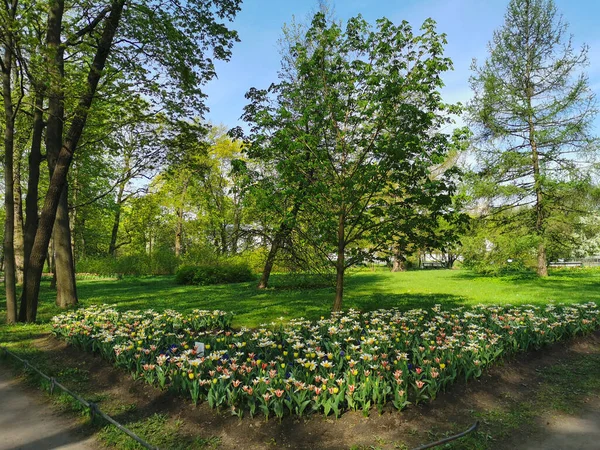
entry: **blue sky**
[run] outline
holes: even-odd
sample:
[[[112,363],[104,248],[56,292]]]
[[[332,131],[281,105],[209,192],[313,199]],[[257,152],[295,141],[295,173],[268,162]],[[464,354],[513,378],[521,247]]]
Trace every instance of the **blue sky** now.
[[[239,118],[246,103],[244,95],[250,87],[265,88],[276,80],[280,62],[277,44],[283,24],[291,21],[292,17],[303,20],[317,8],[317,0],[245,0],[232,27],[238,31],[241,41],[234,46],[231,61],[217,63],[217,79],[210,82],[204,90],[208,96],[207,106],[211,109],[205,118],[215,124],[223,124],[228,127],[243,125]],[[493,31],[502,25],[508,0],[338,0],[332,2],[337,18],[344,21],[360,13],[370,22],[384,16],[396,23],[407,19],[416,30],[428,16],[436,20],[440,32],[446,33],[448,42],[445,53],[454,61],[454,71],[445,74],[444,99],[449,102],[467,102],[471,94],[468,82],[472,58],[482,61],[487,57],[487,44],[492,37]],[[569,24],[569,29],[578,48],[583,42],[589,46],[589,65],[587,71],[592,89],[600,97],[600,4],[599,0],[555,0],[558,10]],[[600,127],[600,117],[596,122],[596,134]]]

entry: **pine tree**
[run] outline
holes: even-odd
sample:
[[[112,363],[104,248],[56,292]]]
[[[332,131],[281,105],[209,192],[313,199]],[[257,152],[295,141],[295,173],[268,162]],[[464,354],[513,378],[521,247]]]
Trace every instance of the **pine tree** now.
[[[482,66],[473,65],[474,74],[471,78],[474,97],[469,106],[469,119],[477,137],[476,152],[484,196],[489,199],[492,211],[502,211],[514,208],[535,237],[537,248],[537,271],[539,276],[547,276],[547,226],[549,218],[564,211],[565,200],[589,181],[588,169],[597,149],[597,140],[589,136],[591,124],[597,111],[595,97],[589,88],[588,79],[583,70],[587,63],[588,48],[584,46],[578,51],[573,47],[572,36],[567,33],[567,25],[559,14],[552,0],[510,0],[503,27],[496,31],[489,45],[489,57]]]

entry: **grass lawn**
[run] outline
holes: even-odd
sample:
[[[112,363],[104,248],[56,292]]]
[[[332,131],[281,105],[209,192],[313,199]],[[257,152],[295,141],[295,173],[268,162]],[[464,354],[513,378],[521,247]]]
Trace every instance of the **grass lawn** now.
[[[499,278],[478,276],[468,270],[438,270],[392,273],[385,271],[353,273],[347,279],[345,291],[344,309],[355,308],[362,310],[397,307],[402,309],[427,308],[439,303],[449,306],[470,305],[479,303],[544,304],[550,301],[563,302],[579,302],[594,301],[600,304],[600,270],[571,270],[551,271],[551,276],[545,279],[524,276]],[[185,312],[195,308],[206,309],[221,309],[235,313],[234,326],[256,326],[282,317],[289,318],[302,316],[311,319],[316,319],[330,312],[335,290],[331,287],[311,288],[294,288],[295,280],[285,275],[272,275],[272,288],[265,290],[257,290],[254,282],[200,287],[176,285],[173,277],[151,277],[115,279],[83,279],[78,281],[78,290],[81,304],[85,306],[102,303],[116,304],[121,309],[141,309],[152,308],[156,310],[173,309]],[[44,322],[61,311],[53,305],[55,294],[49,287],[49,281],[44,281],[41,291],[38,320]],[[2,300],[0,314],[4,317],[4,305]]]
[[[513,435],[522,437],[532,428],[542,433],[544,428],[537,425],[536,418],[555,414],[576,412],[584,400],[598,397],[599,348],[596,341],[591,351],[544,350],[540,355],[552,351],[557,353],[544,363],[541,356],[523,357],[524,364],[508,361],[505,371],[501,362],[495,371],[514,384],[515,397],[506,397],[504,393],[513,391],[499,381],[469,382],[469,389],[475,390],[463,406],[456,406],[465,392],[459,391],[424,411],[408,408],[404,417],[413,418],[408,431],[383,433],[383,429],[395,430],[394,415],[371,416],[368,421],[360,421],[350,414],[330,424],[317,419],[307,422],[308,429],[315,433],[324,433],[335,423],[340,433],[350,426],[360,427],[366,434],[357,449],[409,448],[419,443],[429,442],[466,429],[475,419],[482,420],[481,430],[450,448],[506,448],[498,444]],[[49,319],[61,311],[53,305],[55,294],[44,280],[41,293],[38,317],[40,325],[0,325],[0,345],[31,361],[44,372],[56,376],[67,386],[86,398],[99,403],[103,409],[163,448],[205,449],[218,447],[224,435],[224,447],[240,428],[238,421],[219,418],[211,411],[202,414],[184,405],[170,416],[170,408],[149,407],[144,403],[145,395],[135,390],[136,384],[123,374],[89,355],[79,355],[76,349],[63,348],[59,341],[49,338]],[[593,301],[600,304],[600,270],[575,270],[554,270],[546,280],[527,276],[495,278],[478,276],[467,270],[439,270],[392,273],[382,271],[354,273],[347,279],[344,308],[367,310],[396,307],[403,309],[428,308],[438,303],[451,307],[481,303],[544,304],[550,301],[571,303]],[[252,283],[199,287],[176,285],[173,277],[151,277],[116,279],[82,279],[77,282],[81,306],[103,303],[115,304],[121,309],[174,309],[185,312],[195,308],[221,309],[235,313],[234,326],[254,326],[280,318],[302,317],[316,319],[329,313],[334,295],[333,287],[297,288],[298,279],[284,275],[273,275],[273,288],[260,291]],[[105,444],[121,448],[134,448],[124,435],[112,428],[81,420],[85,434],[98,433]],[[80,407],[67,397],[55,394],[52,400],[64,409],[79,411]],[[276,436],[281,425],[271,421],[266,426],[265,436]],[[0,365],[9,364],[20,372],[21,366],[8,359],[0,359]],[[423,418],[433,413],[442,408],[432,422],[423,423]],[[31,374],[28,378],[37,387],[41,381]],[[482,408],[474,406],[481,397],[487,399]],[[114,385],[127,385],[122,391],[114,392]],[[0,302],[0,315],[5,316],[3,298]],[[401,443],[398,438],[409,439],[411,446]],[[190,416],[181,421],[179,414],[183,411]],[[267,422],[258,417],[255,427]],[[268,441],[257,446],[261,448],[272,444]],[[381,426],[371,425],[372,421],[381,421]],[[348,445],[357,441],[354,437],[347,440]],[[209,427],[201,424],[215,422]]]

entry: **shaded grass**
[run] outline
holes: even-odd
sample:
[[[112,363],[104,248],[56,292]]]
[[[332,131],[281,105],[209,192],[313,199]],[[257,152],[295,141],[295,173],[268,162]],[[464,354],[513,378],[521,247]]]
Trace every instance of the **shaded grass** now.
[[[576,414],[580,412],[588,396],[600,396],[600,379],[598,375],[600,368],[600,353],[597,348],[593,353],[576,353],[567,359],[556,362],[554,365],[545,367],[539,374],[539,378],[534,395],[529,398],[517,400],[507,396],[505,405],[486,410],[473,411],[471,414],[474,420],[479,420],[481,424],[479,429],[465,437],[441,447],[445,449],[459,449],[480,450],[497,448],[500,441],[504,444],[510,439],[521,434],[541,435],[542,431],[537,420],[547,414]],[[430,430],[430,436],[432,441],[464,431],[456,424],[450,431],[440,433]]]
[[[481,303],[507,304],[545,304],[550,301],[571,302],[600,301],[600,270],[556,270],[548,278],[524,277],[483,277],[466,270],[437,270],[399,273],[382,272],[361,272],[348,275],[345,290],[344,307],[365,310],[396,307],[403,309],[428,308],[439,302],[448,307]],[[221,309],[235,313],[235,326],[255,326],[281,318],[302,317],[316,319],[329,313],[334,298],[334,288],[317,281],[317,287],[310,287],[306,280],[297,285],[292,275],[276,274],[272,277],[272,287],[259,291],[253,282],[208,286],[183,286],[175,284],[174,277],[135,277],[120,279],[101,278],[78,280],[78,289],[81,306],[108,302],[123,310],[152,308],[160,311],[169,308],[185,312],[194,309]],[[50,289],[48,282],[43,282],[38,317],[42,323],[61,311],[54,306],[55,292]],[[0,314],[4,315],[4,300],[0,305]]]
[[[220,439],[216,438],[212,438],[206,439],[185,434],[183,428],[183,422],[177,419],[173,419],[163,414],[155,414],[147,418],[134,422],[128,424],[129,429],[137,435],[142,436],[158,448],[167,448],[171,450],[206,449],[213,449],[218,447]],[[131,450],[144,449],[144,447],[129,437],[124,436],[122,432],[112,425],[108,425],[99,432],[99,439],[106,445],[124,450]]]

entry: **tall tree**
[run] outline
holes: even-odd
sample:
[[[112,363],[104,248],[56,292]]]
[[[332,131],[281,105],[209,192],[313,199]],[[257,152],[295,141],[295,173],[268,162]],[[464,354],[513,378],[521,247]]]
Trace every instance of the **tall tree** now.
[[[60,51],[64,46],[73,45],[87,51],[91,65],[84,79],[72,85],[77,99],[68,115],[70,120],[59,151],[27,264],[21,310],[25,311],[26,321],[35,321],[41,274],[51,234],[62,192],[65,187],[70,166],[87,121],[92,103],[107,63],[109,68],[106,80],[110,81],[112,72],[126,73],[131,87],[137,84],[149,95],[153,95],[174,114],[182,114],[194,108],[201,112],[205,111],[201,86],[214,75],[214,65],[206,50],[211,49],[216,59],[227,59],[237,34],[218,21],[222,19],[232,19],[239,9],[239,0],[222,0],[215,2],[205,2],[198,0],[163,2],[153,2],[129,0],[113,0],[101,3],[72,5],[75,9],[68,11],[59,11],[64,4],[63,0],[52,0],[50,4],[49,15],[55,11],[70,21],[68,26],[62,27],[64,35],[57,43]],[[51,72],[60,73],[59,61],[54,57]]]
[[[489,47],[489,57],[482,66],[473,65],[474,73],[470,81],[475,95],[469,106],[469,119],[478,136],[476,153],[478,161],[481,193],[488,198],[493,212],[515,209],[519,214],[507,216],[525,223],[535,238],[537,250],[537,272],[539,276],[547,276],[548,220],[557,212],[568,206],[565,200],[590,179],[586,172],[590,155],[596,151],[598,142],[589,135],[592,121],[597,111],[595,99],[583,69],[587,63],[587,47],[575,50],[565,22],[559,14],[552,0],[510,0],[502,28],[495,32]]]
[[[14,198],[14,168],[15,121],[22,94],[15,105],[13,94],[18,89],[13,89],[14,75],[16,68],[16,57],[15,53],[16,39],[14,34],[16,27],[16,22],[18,11],[18,0],[4,2],[0,15],[2,22],[0,37],[2,41],[2,46],[0,60],[0,68],[2,72],[2,88],[4,119],[4,165],[5,199],[4,255],[4,278],[7,306],[7,323],[13,323],[17,321],[16,294],[16,270],[14,240],[15,219]]]
[[[421,209],[433,215],[443,214],[449,206],[453,189],[452,170],[436,181],[429,177],[430,167],[440,164],[452,146],[452,136],[441,132],[458,109],[441,101],[441,73],[451,68],[451,61],[443,55],[444,36],[437,33],[432,19],[422,25],[422,35],[414,34],[408,22],[395,25],[386,19],[380,19],[373,28],[361,16],[350,19],[345,27],[327,22],[323,13],[317,13],[302,42],[293,47],[295,78],[272,85],[267,91],[251,90],[247,95],[252,102],[246,109],[245,119],[253,124],[248,155],[275,161],[278,175],[291,186],[303,185],[305,189],[300,217],[302,238],[336,269],[336,293],[333,310],[340,310],[342,306],[345,270],[349,267],[362,262],[393,239],[399,223],[408,222],[407,217],[419,218]]]

